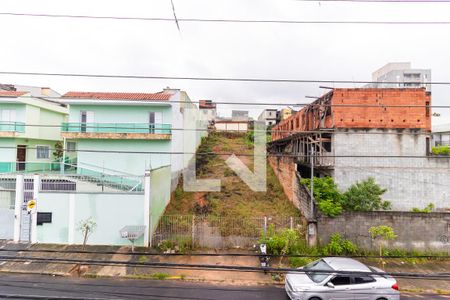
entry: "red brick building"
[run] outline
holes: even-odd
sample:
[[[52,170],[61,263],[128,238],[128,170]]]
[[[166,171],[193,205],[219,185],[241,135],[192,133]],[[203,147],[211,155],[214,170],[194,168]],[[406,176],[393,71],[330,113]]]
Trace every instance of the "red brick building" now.
[[[323,129],[360,128],[415,129],[431,131],[431,109],[426,106],[431,106],[431,93],[426,92],[425,88],[411,89],[388,89],[366,88],[337,88],[324,95],[289,118],[276,125],[272,130],[272,140],[283,138],[298,132]]]

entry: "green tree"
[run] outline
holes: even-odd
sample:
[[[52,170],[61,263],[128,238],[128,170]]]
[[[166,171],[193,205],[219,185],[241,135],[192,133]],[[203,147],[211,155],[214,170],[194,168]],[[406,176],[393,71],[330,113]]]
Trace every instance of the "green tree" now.
[[[61,141],[59,141],[55,143],[53,155],[57,160],[61,159],[63,156],[63,154],[64,150],[63,145]]]
[[[389,210],[392,204],[388,201],[383,201],[381,197],[387,190],[380,187],[375,181],[374,177],[370,177],[366,180],[361,182],[357,182],[351,186],[344,194],[343,209],[350,211],[364,211],[385,210]]]
[[[321,178],[314,177],[314,198],[318,205],[319,210],[325,215],[334,217],[342,213],[343,209],[342,202],[343,204],[343,194],[339,190],[332,177],[326,177]],[[301,179],[301,184],[306,185],[311,190],[311,179]]]
[[[385,240],[383,241],[395,240],[397,237],[392,227],[383,225],[378,226],[369,228],[369,232],[371,236],[372,240],[376,241],[377,240]],[[383,255],[383,245],[380,241],[379,243],[379,247],[380,265],[383,269],[385,264],[382,257]]]

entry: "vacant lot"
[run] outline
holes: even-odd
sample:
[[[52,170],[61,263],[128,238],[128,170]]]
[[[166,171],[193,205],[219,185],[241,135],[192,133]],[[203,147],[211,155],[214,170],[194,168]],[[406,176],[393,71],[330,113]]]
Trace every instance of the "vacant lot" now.
[[[228,217],[277,216],[299,216],[299,212],[286,197],[279,182],[269,164],[267,164],[267,192],[254,192],[226,165],[225,160],[229,157],[229,153],[234,153],[253,171],[253,157],[238,154],[253,154],[253,146],[246,135],[226,134],[214,133],[205,139],[197,152],[197,178],[221,179],[222,184],[221,192],[183,192],[181,184],[176,190],[169,205],[166,210],[166,215],[183,214],[205,214]],[[206,152],[214,152],[216,155],[199,155]]]

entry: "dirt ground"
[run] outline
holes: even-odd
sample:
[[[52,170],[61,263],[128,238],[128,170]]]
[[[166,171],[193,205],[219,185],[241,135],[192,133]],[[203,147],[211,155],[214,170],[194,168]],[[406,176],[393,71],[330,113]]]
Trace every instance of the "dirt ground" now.
[[[198,178],[221,179],[222,183],[220,192],[199,193],[182,191],[181,187],[177,188],[165,213],[166,215],[185,214],[206,214],[217,216],[237,218],[244,217],[279,216],[301,216],[297,208],[287,199],[279,182],[269,164],[267,162],[267,192],[254,192],[226,165],[225,161],[230,155],[217,155],[205,157],[197,155],[197,173]],[[253,146],[246,140],[245,135],[213,134],[200,146],[199,152],[249,154],[253,154]],[[249,168],[253,171],[253,156],[238,156]]]

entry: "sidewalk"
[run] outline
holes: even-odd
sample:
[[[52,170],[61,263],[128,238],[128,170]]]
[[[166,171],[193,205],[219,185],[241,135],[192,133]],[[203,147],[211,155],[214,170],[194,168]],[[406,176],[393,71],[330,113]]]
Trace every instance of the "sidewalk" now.
[[[82,266],[80,270],[81,276],[92,277],[114,277],[144,279],[175,279],[231,285],[272,285],[280,283],[273,280],[271,275],[260,272],[227,271],[162,268],[157,267],[115,266],[102,266],[92,265],[90,266]],[[258,257],[215,256],[195,256],[189,255],[175,256],[153,255],[128,255],[130,248],[125,247],[88,246],[86,251],[99,253],[63,253],[17,252],[0,251],[0,256],[14,255],[18,258],[23,257],[39,257],[50,258],[111,261],[119,261],[135,263],[163,262],[163,263],[219,265],[260,267]],[[30,261],[20,262],[9,262],[0,260],[0,272],[35,274],[46,274],[58,276],[78,276],[76,263],[51,263]],[[393,272],[440,273],[450,273],[450,260],[413,260],[391,259],[386,266],[386,271]],[[444,281],[414,279],[416,280],[399,278],[398,282],[402,290],[414,292],[431,292],[446,293],[450,292],[450,282]],[[0,243],[0,250],[9,249],[50,249],[62,251],[76,251],[81,250],[81,246],[45,245],[36,245],[30,246],[26,244]],[[376,259],[362,260],[366,264],[377,266],[378,262]],[[239,253],[255,253],[253,252],[240,250]],[[274,260],[272,267],[279,267]],[[105,254],[99,252],[111,252],[111,254]],[[231,253],[238,253],[234,249]],[[215,253],[213,250],[208,253]]]

